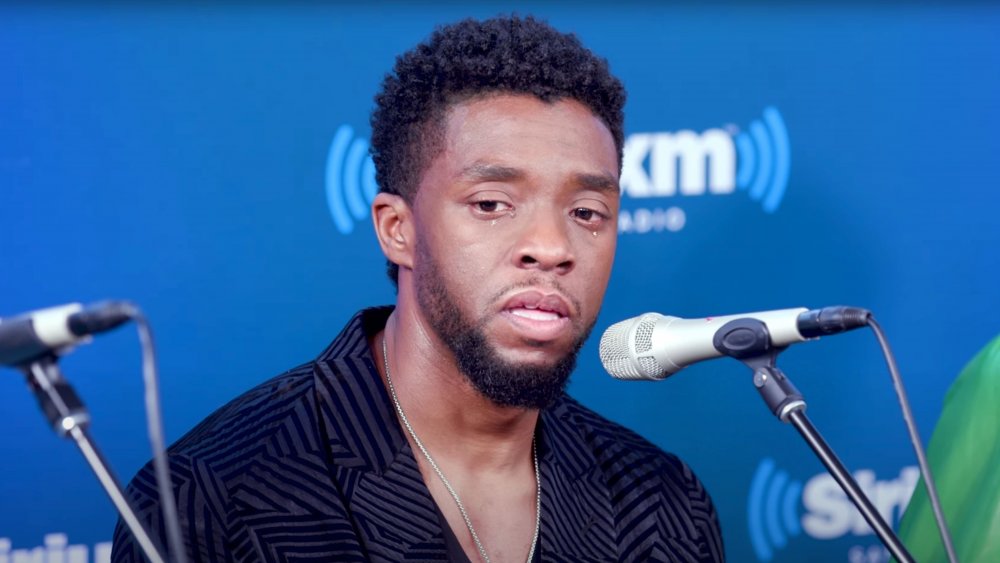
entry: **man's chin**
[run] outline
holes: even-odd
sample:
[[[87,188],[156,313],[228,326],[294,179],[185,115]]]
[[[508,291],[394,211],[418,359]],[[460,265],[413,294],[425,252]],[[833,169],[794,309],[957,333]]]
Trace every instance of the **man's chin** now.
[[[493,373],[491,377],[481,372],[475,377],[469,377],[469,381],[481,395],[499,407],[529,409],[544,409],[549,407],[564,393],[569,377],[569,371],[558,367],[537,369],[526,366],[519,369],[512,366],[506,366]]]
[[[474,354],[468,349],[458,355],[459,365],[471,384],[485,397],[498,406],[534,409],[544,409],[553,404],[564,391],[575,362],[575,349],[561,353],[546,349],[536,349],[520,347],[513,349],[499,349],[485,345],[476,347]]]

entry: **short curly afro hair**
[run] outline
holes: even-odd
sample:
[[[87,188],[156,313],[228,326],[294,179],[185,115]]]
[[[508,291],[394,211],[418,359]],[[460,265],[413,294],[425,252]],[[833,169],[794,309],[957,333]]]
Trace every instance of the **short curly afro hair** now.
[[[575,35],[561,33],[546,23],[531,17],[508,16],[479,21],[468,19],[437,29],[428,40],[398,57],[392,72],[385,77],[371,117],[372,136],[371,153],[376,168],[376,179],[381,191],[399,195],[411,203],[424,169],[442,148],[444,119],[449,107],[480,96],[499,93],[529,94],[547,102],[572,99],[585,105],[607,125],[615,141],[620,165],[624,140],[623,125],[626,94],[622,83],[610,73],[607,62],[583,46]],[[398,283],[398,267],[389,262],[388,273],[394,284]]]

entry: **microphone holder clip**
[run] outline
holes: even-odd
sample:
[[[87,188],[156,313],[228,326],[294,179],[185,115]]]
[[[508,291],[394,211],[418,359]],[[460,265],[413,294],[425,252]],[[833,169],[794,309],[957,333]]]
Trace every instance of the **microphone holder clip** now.
[[[723,354],[738,359],[753,371],[753,383],[770,410],[780,420],[794,426],[856,507],[895,559],[902,563],[914,563],[913,558],[902,543],[872,504],[870,500],[805,414],[806,404],[804,398],[787,376],[776,365],[777,356],[787,348],[773,346],[766,324],[754,318],[743,318],[731,321],[720,328],[714,338],[715,348]]]

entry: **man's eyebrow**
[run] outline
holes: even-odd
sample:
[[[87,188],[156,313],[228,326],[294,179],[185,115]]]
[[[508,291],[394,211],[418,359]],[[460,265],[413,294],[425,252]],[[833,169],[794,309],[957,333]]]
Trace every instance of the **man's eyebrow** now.
[[[461,179],[471,183],[488,182],[511,182],[523,179],[527,175],[522,169],[497,164],[481,163],[475,163],[462,169],[458,175]],[[620,193],[620,187],[616,178],[610,174],[578,173],[573,175],[573,183],[583,189],[605,192]]]
[[[579,173],[574,178],[577,184],[583,188],[601,192],[612,192],[615,194],[620,194],[620,186],[618,180],[613,176],[609,174],[601,174]]]
[[[525,174],[522,170],[512,167],[495,164],[481,163],[475,163],[462,169],[458,175],[461,179],[472,182],[502,182],[518,180],[524,178]]]

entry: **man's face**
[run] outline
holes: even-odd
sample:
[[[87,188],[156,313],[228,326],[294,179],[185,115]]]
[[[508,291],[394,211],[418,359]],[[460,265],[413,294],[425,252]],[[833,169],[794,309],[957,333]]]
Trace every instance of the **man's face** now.
[[[595,322],[611,270],[616,243],[619,200],[617,151],[611,133],[599,118],[579,102],[566,100],[549,103],[525,95],[496,95],[465,102],[450,109],[445,118],[443,148],[426,169],[413,202],[416,240],[413,274],[418,304],[429,324],[454,355],[461,370],[481,393],[499,405],[535,408],[548,406],[562,391],[575,362],[576,354]]]

